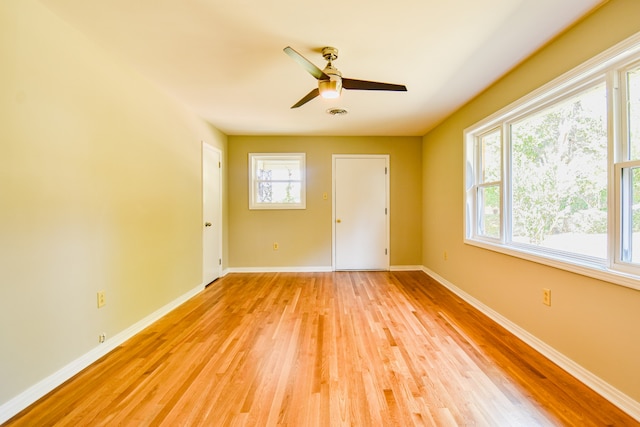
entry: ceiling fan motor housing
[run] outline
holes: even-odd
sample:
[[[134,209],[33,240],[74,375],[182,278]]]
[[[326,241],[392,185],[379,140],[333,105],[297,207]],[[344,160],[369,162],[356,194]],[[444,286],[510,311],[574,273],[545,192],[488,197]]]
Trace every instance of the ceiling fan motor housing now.
[[[324,47],[322,50],[322,55],[324,59],[330,62],[337,59],[338,57],[338,49],[333,47]]]

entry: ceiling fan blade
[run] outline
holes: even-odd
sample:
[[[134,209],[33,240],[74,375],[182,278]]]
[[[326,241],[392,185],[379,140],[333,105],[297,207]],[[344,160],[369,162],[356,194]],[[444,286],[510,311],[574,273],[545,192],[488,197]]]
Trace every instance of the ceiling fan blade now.
[[[407,91],[406,85],[402,85],[360,80],[343,78],[342,79],[342,85],[344,89],[359,90],[370,90],[393,91]]]
[[[291,109],[300,107],[301,106],[313,99],[319,95],[319,89],[315,88],[299,101],[291,107]]]
[[[290,47],[283,48],[284,52],[301,65],[314,77],[319,80],[328,80],[331,78],[329,76],[299,53]]]

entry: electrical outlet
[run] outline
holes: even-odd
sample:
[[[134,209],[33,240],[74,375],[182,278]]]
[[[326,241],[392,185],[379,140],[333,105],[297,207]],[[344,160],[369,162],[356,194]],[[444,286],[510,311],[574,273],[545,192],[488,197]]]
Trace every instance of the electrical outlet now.
[[[106,340],[106,333],[103,333],[99,335],[99,343],[104,343]]]
[[[551,306],[551,293],[550,289],[543,288],[543,304],[548,305],[546,306]]]
[[[105,291],[99,291],[97,294],[97,304],[98,308],[100,308],[104,306],[106,302],[106,300]]]
[[[273,245],[273,250],[275,251],[279,249],[279,246],[277,242],[274,242]]]

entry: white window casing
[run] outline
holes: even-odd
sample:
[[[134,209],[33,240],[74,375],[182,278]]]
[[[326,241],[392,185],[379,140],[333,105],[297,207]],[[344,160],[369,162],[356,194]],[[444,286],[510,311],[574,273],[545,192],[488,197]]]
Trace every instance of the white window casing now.
[[[640,290],[640,33],[597,56],[468,128],[464,132],[464,181],[465,243],[563,269]],[[501,158],[500,175],[488,170],[486,137],[494,138],[499,137]],[[580,197],[563,192],[568,187]],[[496,147],[492,146],[490,155],[495,157]],[[530,186],[535,197],[527,197]],[[545,172],[550,178],[537,176]],[[515,190],[520,201],[516,204]]]
[[[306,209],[306,168],[305,163],[306,157],[305,153],[249,153],[249,209]]]

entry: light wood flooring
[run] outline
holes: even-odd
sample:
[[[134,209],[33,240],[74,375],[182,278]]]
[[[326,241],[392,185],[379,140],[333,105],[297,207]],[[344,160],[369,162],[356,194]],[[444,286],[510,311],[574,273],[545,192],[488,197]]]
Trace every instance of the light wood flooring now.
[[[229,274],[9,421],[10,426],[70,425],[75,426],[192,426],[470,426],[577,426],[634,425],[638,423],[421,272],[340,272],[314,273]]]

